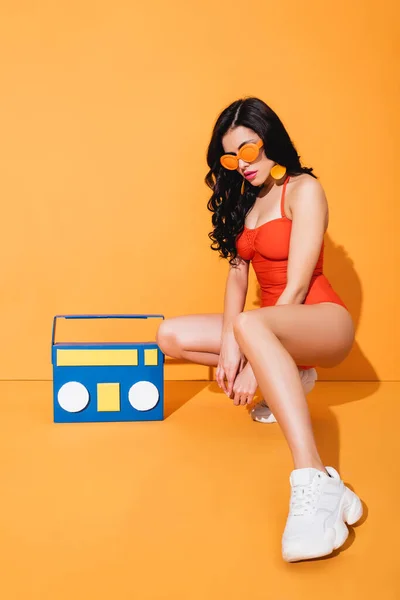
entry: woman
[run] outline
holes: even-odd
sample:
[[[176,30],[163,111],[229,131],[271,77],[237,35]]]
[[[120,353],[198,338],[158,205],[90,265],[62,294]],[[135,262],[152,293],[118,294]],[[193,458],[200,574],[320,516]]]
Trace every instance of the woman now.
[[[313,366],[330,367],[338,364],[348,355],[354,340],[354,328],[350,314],[323,274],[323,239],[328,223],[328,208],[324,191],[311,169],[301,166],[300,158],[281,121],[271,108],[257,98],[248,98],[233,103],[221,113],[214,127],[207,157],[209,170],[205,180],[212,192],[208,207],[213,213],[212,248],[229,260],[230,266],[227,279],[223,314],[210,314],[178,317],[163,321],[158,332],[158,343],[165,354],[206,365],[217,366],[216,377],[219,385],[237,406],[250,403],[258,386],[269,403],[256,406],[252,413],[254,419],[268,422],[276,418],[286,438],[293,457],[294,469],[291,474],[291,497],[290,510],[282,541],[283,558],[289,562],[327,555],[344,543],[349,533],[345,523],[354,524],[362,515],[361,500],[343,484],[338,473],[331,467],[324,467],[316,446],[305,395],[314,385],[316,374]],[[262,292],[261,308],[244,312],[250,261],[255,270]]]

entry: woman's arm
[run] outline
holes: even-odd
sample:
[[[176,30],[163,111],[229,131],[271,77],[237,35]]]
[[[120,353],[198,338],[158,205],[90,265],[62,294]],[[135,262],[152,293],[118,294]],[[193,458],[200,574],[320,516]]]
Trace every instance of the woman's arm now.
[[[235,379],[238,371],[240,371],[243,365],[243,357],[233,332],[233,321],[236,316],[243,311],[247,294],[248,284],[248,275],[249,267],[247,262],[241,259],[237,267],[230,267],[226,283],[224,303],[223,324],[219,361],[216,372],[216,379],[219,386],[229,396],[231,395]],[[225,377],[227,381],[225,385]]]
[[[328,223],[328,205],[324,191],[320,183],[314,179],[304,180],[295,193],[291,204],[292,220],[292,225],[287,274],[287,283],[285,289],[279,298],[276,304],[301,304],[306,296],[314,270],[320,254],[324,236]]]
[[[239,258],[240,262],[237,267],[230,267],[226,283],[224,302],[223,331],[223,335],[226,333],[233,333],[232,323],[235,317],[243,311],[245,304],[248,287],[249,262]]]

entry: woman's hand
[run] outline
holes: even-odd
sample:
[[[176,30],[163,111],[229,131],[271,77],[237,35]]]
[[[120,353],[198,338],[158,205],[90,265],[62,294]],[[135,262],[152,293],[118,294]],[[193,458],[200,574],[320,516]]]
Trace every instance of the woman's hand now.
[[[216,372],[216,380],[220,388],[231,398],[233,387],[237,373],[243,368],[244,361],[244,357],[240,350],[235,338],[233,332],[228,332],[223,335],[222,340],[218,366]],[[226,386],[225,379],[228,381]]]
[[[233,401],[234,405],[245,405],[251,403],[258,386],[255,375],[249,362],[247,363],[237,376],[234,383],[233,390]]]

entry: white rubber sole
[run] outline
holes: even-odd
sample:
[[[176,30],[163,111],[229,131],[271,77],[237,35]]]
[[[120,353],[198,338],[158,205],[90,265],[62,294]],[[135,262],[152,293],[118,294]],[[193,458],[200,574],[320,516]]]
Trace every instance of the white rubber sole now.
[[[275,417],[271,412],[269,416],[267,417],[263,417],[255,415],[251,415],[253,420],[256,422],[264,424],[267,424],[276,423],[277,421]]]
[[[282,551],[283,557],[286,562],[294,562],[314,559],[329,555],[335,550],[341,547],[348,538],[349,532],[347,525],[352,525],[361,519],[363,512],[363,508],[360,498],[353,492],[346,487],[338,513],[337,519],[333,527],[328,529],[325,533],[325,536],[319,545],[314,543],[310,539],[310,546],[304,539],[295,543],[288,541]]]

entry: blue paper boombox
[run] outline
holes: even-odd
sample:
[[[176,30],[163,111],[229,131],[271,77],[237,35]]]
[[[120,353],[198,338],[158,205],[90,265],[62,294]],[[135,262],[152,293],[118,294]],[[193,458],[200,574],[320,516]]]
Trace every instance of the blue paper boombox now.
[[[164,393],[164,355],[155,342],[125,343],[89,343],[79,342],[59,343],[55,341],[57,320],[61,318],[68,319],[164,319],[164,315],[56,315],[53,322],[52,344],[54,422],[62,423],[83,422],[150,421],[163,419]]]

